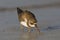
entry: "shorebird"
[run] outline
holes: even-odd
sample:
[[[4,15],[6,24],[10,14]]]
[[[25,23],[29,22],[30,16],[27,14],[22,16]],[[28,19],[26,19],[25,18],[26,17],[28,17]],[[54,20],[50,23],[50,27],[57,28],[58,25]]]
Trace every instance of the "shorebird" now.
[[[19,23],[24,26],[28,28],[28,32],[30,32],[30,28],[35,27],[40,33],[40,31],[37,25],[37,20],[34,14],[31,12],[27,10],[23,10],[18,7],[17,6],[17,11]]]

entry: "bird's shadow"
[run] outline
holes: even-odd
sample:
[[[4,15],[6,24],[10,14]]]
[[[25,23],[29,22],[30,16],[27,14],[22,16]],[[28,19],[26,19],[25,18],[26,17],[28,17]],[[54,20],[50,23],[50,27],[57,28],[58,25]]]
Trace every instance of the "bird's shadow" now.
[[[49,26],[40,30],[44,32],[46,31],[50,31],[60,29],[60,26]]]

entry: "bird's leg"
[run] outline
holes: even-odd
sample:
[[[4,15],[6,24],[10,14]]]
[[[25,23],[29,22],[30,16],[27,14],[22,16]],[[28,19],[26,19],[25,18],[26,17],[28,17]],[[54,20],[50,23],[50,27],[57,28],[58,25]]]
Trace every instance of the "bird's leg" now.
[[[28,28],[28,32],[30,32],[30,29],[29,22],[27,22]]]
[[[30,32],[31,31],[29,26],[28,28],[28,32]]]

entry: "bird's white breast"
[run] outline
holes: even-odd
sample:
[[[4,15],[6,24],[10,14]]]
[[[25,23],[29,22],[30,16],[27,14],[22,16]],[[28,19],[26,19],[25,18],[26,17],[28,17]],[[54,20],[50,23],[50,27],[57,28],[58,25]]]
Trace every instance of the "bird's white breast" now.
[[[27,23],[27,19],[25,17],[25,21],[22,21],[20,22],[23,26],[28,27]]]
[[[19,22],[23,25],[23,26],[28,27],[27,23],[24,21]]]

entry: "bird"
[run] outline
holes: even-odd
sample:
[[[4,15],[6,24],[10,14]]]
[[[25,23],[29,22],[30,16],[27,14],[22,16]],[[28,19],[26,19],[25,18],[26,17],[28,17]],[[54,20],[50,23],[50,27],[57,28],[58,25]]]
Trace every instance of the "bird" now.
[[[18,7],[17,6],[17,11],[19,23],[23,26],[27,27],[29,29],[28,32],[30,32],[30,28],[34,28],[35,27],[40,34],[40,31],[37,25],[37,20],[35,16],[32,12],[27,10],[23,10]]]

